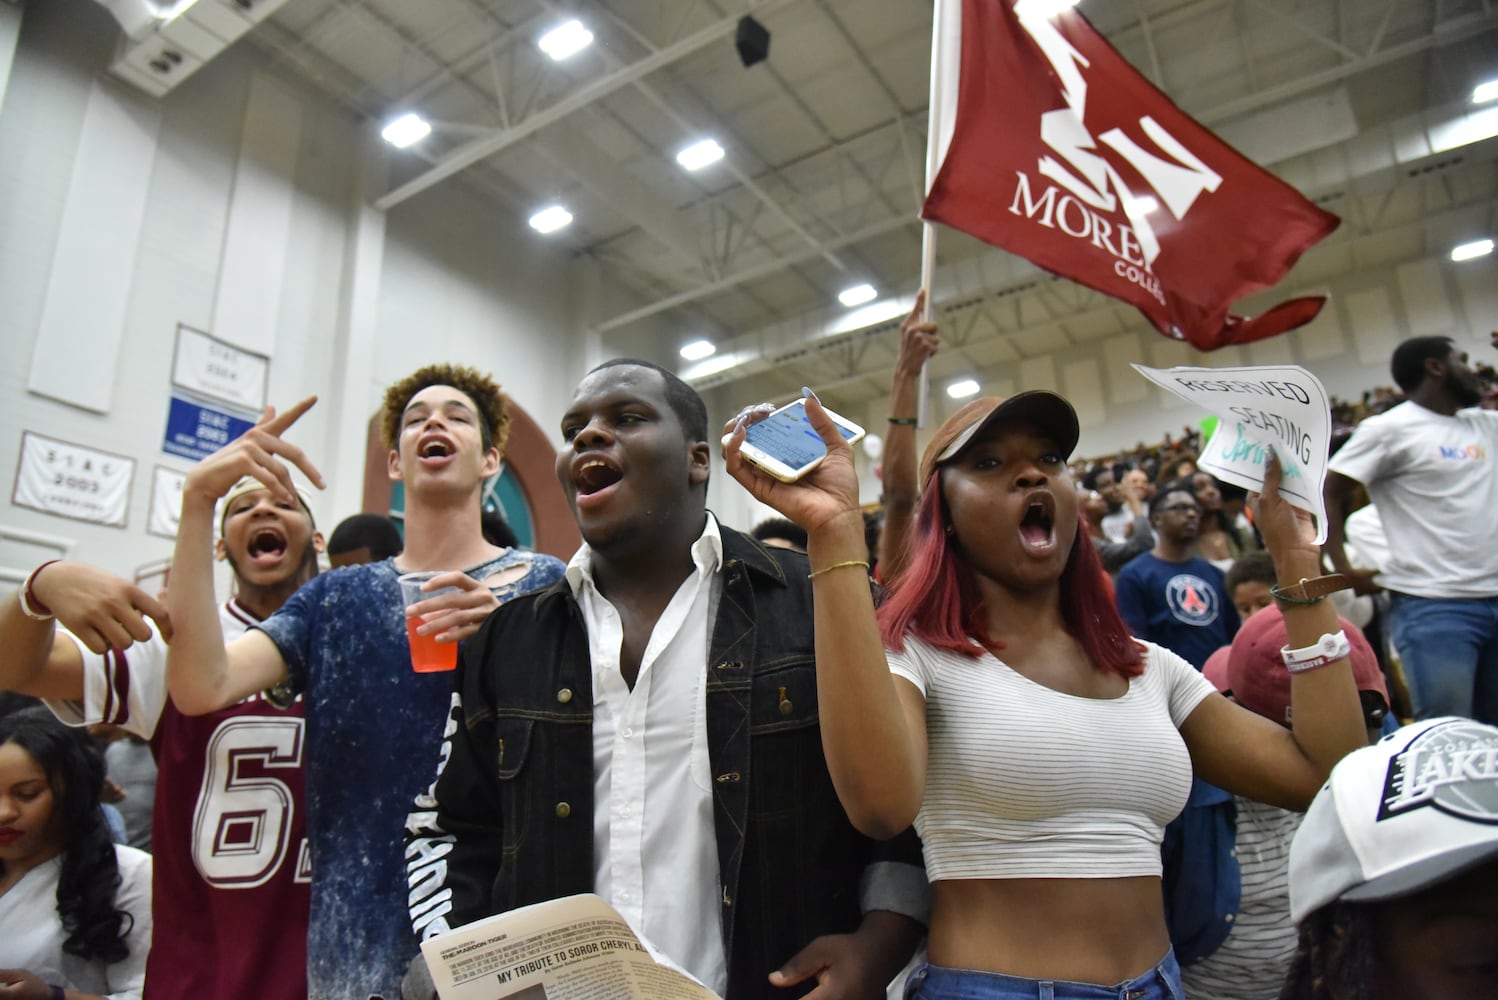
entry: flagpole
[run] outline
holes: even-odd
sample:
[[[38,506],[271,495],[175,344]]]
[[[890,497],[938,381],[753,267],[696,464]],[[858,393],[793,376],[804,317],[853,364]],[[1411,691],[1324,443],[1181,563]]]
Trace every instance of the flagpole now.
[[[949,9],[950,4],[961,0],[934,0],[928,105],[928,130],[926,148],[925,182],[922,199],[929,190],[939,168],[943,151],[940,147],[940,140],[944,99],[943,91],[944,51],[943,39],[948,20],[954,12]],[[930,321],[934,313],[933,285],[936,257],[936,225],[923,220],[920,287],[926,290],[923,320]],[[923,428],[927,425],[930,381],[928,359],[923,365],[918,383],[917,426]]]

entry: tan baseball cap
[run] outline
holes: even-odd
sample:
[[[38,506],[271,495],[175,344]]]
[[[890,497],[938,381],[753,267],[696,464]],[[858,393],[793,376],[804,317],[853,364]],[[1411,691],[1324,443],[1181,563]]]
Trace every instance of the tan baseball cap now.
[[[1030,390],[1007,397],[981,397],[966,404],[945,421],[937,430],[923,452],[919,473],[919,481],[923,486],[939,465],[956,457],[984,427],[995,420],[1019,418],[1029,420],[1053,436],[1063,451],[1063,458],[1068,458],[1075,448],[1079,438],[1078,418],[1071,404],[1058,394],[1044,390]]]

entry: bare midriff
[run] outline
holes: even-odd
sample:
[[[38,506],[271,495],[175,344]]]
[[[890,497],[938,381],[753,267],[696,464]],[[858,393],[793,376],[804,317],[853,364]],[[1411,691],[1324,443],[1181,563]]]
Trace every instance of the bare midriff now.
[[[1127,877],[1087,879],[986,879],[944,880],[933,883],[933,913],[930,927],[929,956],[933,965],[979,970],[1035,979],[1064,980],[1109,985],[1134,978],[1154,967],[1169,949],[1159,877]]]

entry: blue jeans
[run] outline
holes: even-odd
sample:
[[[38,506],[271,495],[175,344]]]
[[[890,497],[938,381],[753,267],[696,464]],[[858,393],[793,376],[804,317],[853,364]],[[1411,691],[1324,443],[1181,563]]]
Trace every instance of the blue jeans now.
[[[1078,982],[1030,979],[994,973],[927,965],[916,971],[906,985],[905,1000],[1184,1000],[1179,968],[1172,950],[1152,969],[1133,979],[1109,986]]]
[[[1498,724],[1498,598],[1437,599],[1390,592],[1390,636],[1399,655],[1415,718],[1420,719],[1451,715],[1471,718],[1490,724]]]

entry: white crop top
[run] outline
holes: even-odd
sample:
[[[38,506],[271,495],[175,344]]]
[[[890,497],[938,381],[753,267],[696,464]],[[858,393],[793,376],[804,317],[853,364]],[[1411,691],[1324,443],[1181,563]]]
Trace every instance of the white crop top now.
[[[1165,825],[1180,813],[1191,789],[1192,767],[1178,727],[1214,687],[1185,660],[1165,649],[1146,642],[1145,672],[1130,680],[1127,694],[1115,699],[1095,699],[1063,694],[1027,679],[990,654],[974,658],[939,649],[908,635],[903,652],[887,651],[891,672],[914,683],[926,699],[928,754],[925,797],[915,824],[923,842],[929,880],[976,878],[1081,878],[1161,875],[1160,845]]]

